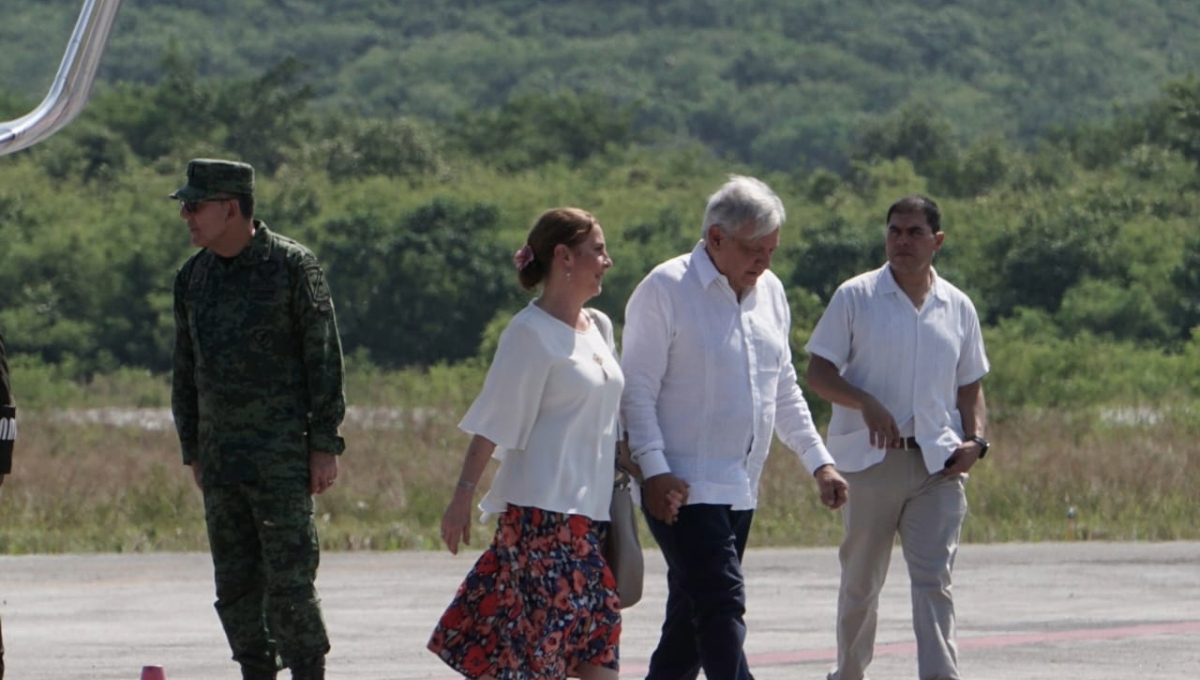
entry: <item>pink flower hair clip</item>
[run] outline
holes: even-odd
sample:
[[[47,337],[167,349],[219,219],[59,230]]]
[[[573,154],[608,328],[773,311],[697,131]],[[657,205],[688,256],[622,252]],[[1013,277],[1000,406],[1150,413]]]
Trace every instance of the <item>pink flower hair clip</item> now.
[[[534,259],[534,253],[530,245],[527,244],[514,253],[513,260],[517,270],[520,271],[527,267]]]

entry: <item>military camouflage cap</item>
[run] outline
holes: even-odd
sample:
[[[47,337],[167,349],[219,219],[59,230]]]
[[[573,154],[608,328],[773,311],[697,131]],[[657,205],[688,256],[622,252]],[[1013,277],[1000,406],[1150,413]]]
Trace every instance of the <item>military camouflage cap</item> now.
[[[222,194],[241,194],[252,195],[254,188],[254,169],[248,164],[240,162],[214,159],[194,159],[187,165],[187,184],[171,194],[170,198],[188,201],[204,200]]]

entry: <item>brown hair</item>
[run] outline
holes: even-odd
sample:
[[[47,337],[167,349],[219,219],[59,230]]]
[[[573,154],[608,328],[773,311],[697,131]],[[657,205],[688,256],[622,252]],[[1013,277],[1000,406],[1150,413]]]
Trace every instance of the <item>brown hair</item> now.
[[[533,290],[548,276],[555,249],[560,244],[572,248],[584,241],[597,223],[596,217],[580,208],[562,207],[548,210],[541,214],[530,230],[526,240],[533,252],[533,258],[518,274],[520,284],[527,290]]]

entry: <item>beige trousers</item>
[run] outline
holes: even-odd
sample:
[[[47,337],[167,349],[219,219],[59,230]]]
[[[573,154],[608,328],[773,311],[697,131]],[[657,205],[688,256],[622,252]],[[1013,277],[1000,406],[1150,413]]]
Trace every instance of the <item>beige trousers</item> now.
[[[879,595],[885,582],[895,537],[899,536],[910,576],[913,624],[917,645],[919,679],[924,680],[959,680],[955,640],[955,618],[951,589],[951,573],[967,508],[964,475],[928,474],[919,451],[889,449],[883,462],[860,472],[843,473],[850,487],[849,500],[843,509],[844,537],[839,554],[842,567],[837,619],[838,669],[829,674],[829,680],[862,680],[874,653]]]

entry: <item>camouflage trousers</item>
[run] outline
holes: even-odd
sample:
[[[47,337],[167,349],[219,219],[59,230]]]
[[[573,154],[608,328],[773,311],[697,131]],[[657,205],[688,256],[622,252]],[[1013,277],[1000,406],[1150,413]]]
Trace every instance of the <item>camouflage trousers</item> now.
[[[294,667],[324,656],[330,647],[314,583],[319,562],[319,546],[313,515],[313,501],[305,484],[280,485],[236,484],[211,486],[204,489],[205,518],[214,566],[217,601],[215,607],[233,653],[233,659],[243,666],[273,674],[279,666]]]

